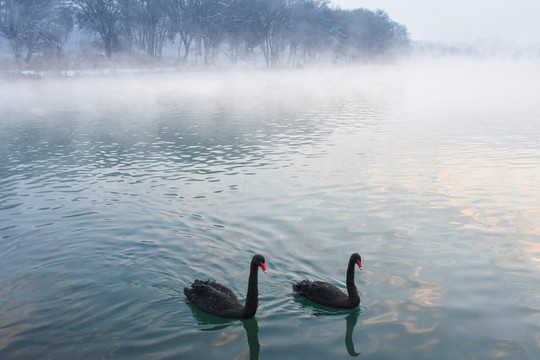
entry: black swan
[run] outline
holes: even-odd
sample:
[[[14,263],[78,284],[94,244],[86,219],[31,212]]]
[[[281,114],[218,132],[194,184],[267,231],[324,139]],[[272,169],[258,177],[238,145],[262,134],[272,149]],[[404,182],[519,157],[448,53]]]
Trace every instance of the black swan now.
[[[348,295],[346,294],[338,288],[330,283],[319,281],[313,281],[303,280],[293,285],[293,289],[296,295],[301,295],[312,301],[329,307],[351,309],[357,307],[360,302],[360,298],[354,282],[354,266],[357,265],[361,271],[363,269],[360,255],[354,252],[350,257],[347,270],[346,283]]]
[[[265,260],[262,255],[257,254],[252,258],[245,305],[241,304],[236,295],[227,287],[213,281],[203,281],[196,279],[192,285],[184,288],[184,293],[188,299],[188,303],[193,303],[201,310],[207,313],[227,318],[236,318],[247,319],[251,318],[255,315],[258,305],[258,267],[261,267],[264,273],[268,273],[266,269]]]

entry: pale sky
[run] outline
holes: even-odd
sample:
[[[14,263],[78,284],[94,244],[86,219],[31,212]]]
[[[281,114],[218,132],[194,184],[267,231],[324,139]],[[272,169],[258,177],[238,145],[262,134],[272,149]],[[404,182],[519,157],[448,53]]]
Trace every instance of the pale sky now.
[[[331,4],[346,9],[360,8],[379,9],[386,11],[393,20],[407,27],[412,40],[452,43],[474,42],[482,40],[514,42],[521,45],[527,45],[540,44],[540,0],[331,0]]]

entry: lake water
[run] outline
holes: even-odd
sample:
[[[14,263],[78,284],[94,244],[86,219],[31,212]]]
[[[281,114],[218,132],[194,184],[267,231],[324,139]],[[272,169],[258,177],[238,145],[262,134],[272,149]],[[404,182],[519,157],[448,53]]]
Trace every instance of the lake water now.
[[[540,62],[531,61],[467,61],[455,59],[338,69],[229,72],[164,73],[66,79],[4,80],[0,90],[0,358],[5,359],[345,359],[356,356],[366,359],[540,359]],[[204,314],[186,303],[182,289],[196,278],[214,279],[230,287],[244,300],[250,259],[256,252],[265,255],[269,274],[259,273],[260,305],[254,320],[224,320]],[[362,255],[364,271],[356,270],[356,282],[361,298],[361,307],[352,311],[333,311],[293,298],[291,284],[304,278],[330,281],[343,288],[348,257],[355,251]]]

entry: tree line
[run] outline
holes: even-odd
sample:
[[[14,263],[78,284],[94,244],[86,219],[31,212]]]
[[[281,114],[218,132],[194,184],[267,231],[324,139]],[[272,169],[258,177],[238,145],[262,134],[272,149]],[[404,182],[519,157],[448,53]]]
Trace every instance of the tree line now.
[[[324,61],[355,61],[376,58],[407,47],[409,39],[406,27],[393,21],[383,10],[371,11],[366,9],[346,10],[331,8],[327,0],[0,0],[0,33],[8,42],[15,58],[30,62],[36,56],[47,58],[68,56],[64,48],[71,34],[83,34],[88,38],[95,38],[105,56],[109,59],[116,54],[144,54],[150,57],[162,57],[165,49],[175,48],[177,59],[211,65],[216,64],[220,56],[225,56],[229,62],[234,64],[241,60],[254,58],[259,54],[263,57],[268,67],[293,66]]]

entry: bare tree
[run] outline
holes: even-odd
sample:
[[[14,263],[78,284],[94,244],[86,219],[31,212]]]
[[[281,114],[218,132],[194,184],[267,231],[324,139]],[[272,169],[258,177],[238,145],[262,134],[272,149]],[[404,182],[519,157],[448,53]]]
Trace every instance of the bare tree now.
[[[142,49],[149,55],[153,57],[157,56],[161,56],[167,33],[167,0],[128,0],[131,11],[129,20],[132,27],[130,31],[134,33],[137,44]]]
[[[332,36],[334,29],[331,16],[331,11],[328,7],[328,1],[324,0],[299,0],[290,5],[288,12],[290,17],[289,52],[288,62],[289,66],[305,64],[307,62],[317,62],[317,57],[322,56],[325,50],[329,50],[333,47],[334,43]]]
[[[351,60],[357,60],[375,58],[387,55],[393,49],[408,46],[408,36],[406,28],[392,21],[384,11],[378,10],[374,12],[364,9],[357,9],[350,11],[341,11],[340,16],[338,21],[342,29],[340,41],[340,47],[339,51]]]
[[[195,17],[197,1],[195,0],[169,0],[168,5],[169,35],[173,40],[177,33],[180,38],[179,55],[182,47],[183,49],[182,60],[187,61],[189,55],[192,42],[196,32],[196,19]]]
[[[105,51],[105,55],[109,58],[112,56],[113,46],[119,35],[119,30],[121,29],[120,22],[122,14],[120,1],[116,0],[71,0],[75,4],[79,11],[79,22],[83,27],[95,32],[98,33],[102,40]]]
[[[258,25],[258,33],[260,37],[260,45],[265,58],[267,67],[274,67],[279,64],[284,52],[286,46],[290,23],[287,11],[287,0],[257,0]]]
[[[329,60],[361,61],[374,59],[392,54],[393,50],[406,48],[409,44],[409,36],[405,27],[395,22],[382,10],[373,11],[365,9],[343,10],[329,8],[329,0],[0,0],[0,35],[8,40],[16,57],[30,61],[35,53],[41,52],[45,55],[59,54],[76,17],[80,26],[99,36],[107,57],[111,57],[122,42],[131,50],[136,49],[153,57],[161,56],[166,41],[179,41],[178,54],[185,61],[194,54],[196,63],[201,56],[207,65],[215,64],[219,54],[225,53],[234,64],[243,56],[247,58],[258,50],[265,60],[268,67],[285,66],[297,66]]]
[[[199,0],[197,4],[195,16],[197,26],[196,37],[198,52],[203,54],[205,64],[208,65],[214,64],[217,60],[220,46],[225,38],[224,27],[225,17],[227,13],[227,8],[230,4],[230,0]]]
[[[59,56],[63,45],[73,25],[72,19],[68,10],[64,2],[56,0],[5,0],[0,2],[0,30],[7,38],[16,57],[25,59],[25,62],[30,62],[34,54],[40,51],[54,53]]]

